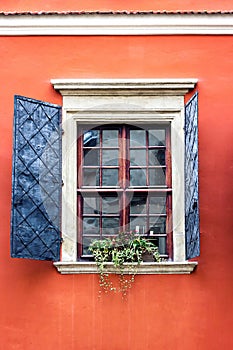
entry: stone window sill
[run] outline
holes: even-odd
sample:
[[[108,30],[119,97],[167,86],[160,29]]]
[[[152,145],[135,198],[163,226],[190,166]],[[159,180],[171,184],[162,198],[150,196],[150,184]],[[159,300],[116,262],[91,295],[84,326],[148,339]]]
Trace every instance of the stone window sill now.
[[[192,273],[198,264],[197,262],[192,262],[186,261],[184,262],[162,262],[158,263],[152,262],[144,262],[137,266],[136,273],[139,274],[188,274]],[[96,263],[92,262],[54,262],[54,266],[56,267],[58,272],[62,274],[88,274],[86,273],[93,274],[98,273],[97,267]],[[117,269],[114,267],[112,263],[107,263],[108,267],[108,273],[117,273]],[[133,264],[128,264],[129,266],[127,269],[127,263],[124,272],[127,273],[132,273],[132,269],[129,267]]]

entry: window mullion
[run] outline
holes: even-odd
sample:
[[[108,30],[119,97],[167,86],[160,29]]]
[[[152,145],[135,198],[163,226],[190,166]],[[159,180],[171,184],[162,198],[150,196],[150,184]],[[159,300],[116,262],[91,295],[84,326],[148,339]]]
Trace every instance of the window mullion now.
[[[172,183],[171,181],[172,177],[171,170],[171,142],[170,129],[168,126],[166,129],[166,150],[165,157],[166,175],[166,184],[167,188],[171,188],[172,187]]]
[[[77,232],[77,250],[78,256],[79,258],[82,254],[83,239],[82,234],[83,227],[82,222],[82,196],[79,194],[77,197]]]
[[[78,188],[80,188],[82,187],[83,169],[83,129],[78,128],[78,132],[77,147],[77,162],[78,166],[77,177],[77,184]]]
[[[146,134],[146,183],[149,188],[149,134],[147,129]],[[146,200],[146,228],[145,232],[148,232],[150,223],[149,210],[149,191]]]
[[[102,141],[103,129],[100,128],[99,139],[100,152],[99,155],[100,158],[99,159],[100,164],[99,165],[99,175],[100,177],[99,182],[99,186],[102,187],[102,174],[103,170],[102,165],[103,147]],[[100,239],[102,239],[102,235],[103,229],[102,231],[103,225],[102,226],[103,222],[102,203],[102,198],[100,198],[99,205],[100,206],[99,209],[100,218],[99,219],[99,225]]]
[[[77,150],[77,162],[78,166],[77,177],[77,181],[78,189],[82,187],[83,177],[83,128],[78,128]],[[82,195],[77,193],[77,244],[77,253],[79,258],[82,254],[82,247],[83,243],[82,232],[83,227],[82,222]]]
[[[102,234],[103,236],[103,213],[102,211],[103,207],[102,198],[100,195],[99,202],[99,225],[100,239],[104,238],[103,237]]]
[[[149,150],[148,152],[149,146],[149,134],[147,129],[146,132],[146,186],[149,186],[149,167],[148,169],[149,163]]]
[[[167,238],[166,242],[167,248],[167,252],[170,259],[174,258],[173,257],[172,254],[173,250],[173,246],[172,217],[172,197],[171,193],[168,193],[166,203],[166,208],[167,216],[166,220]],[[166,174],[166,184],[167,188],[171,188],[172,183],[171,162],[171,138],[170,134],[171,132],[169,127],[167,127],[166,130],[166,152],[165,156]]]
[[[127,188],[127,133],[126,126],[123,126],[121,132],[121,136],[120,134],[121,139],[119,143],[120,147],[121,171],[120,169],[120,182],[123,189],[122,200],[122,208],[121,212],[122,216],[122,227],[125,228],[128,222],[127,215],[127,201],[125,189]]]
[[[99,163],[100,161],[99,170],[99,175],[100,177],[99,182],[99,186],[102,187],[102,174],[103,170],[102,163],[102,156],[103,152],[102,137],[103,131],[104,130],[100,129],[99,139],[100,145],[100,151],[99,158],[100,156]]]

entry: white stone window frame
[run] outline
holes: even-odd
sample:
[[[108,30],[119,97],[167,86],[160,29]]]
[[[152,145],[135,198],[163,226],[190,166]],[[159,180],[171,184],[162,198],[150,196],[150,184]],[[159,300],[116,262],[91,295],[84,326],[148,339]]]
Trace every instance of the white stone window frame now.
[[[149,124],[165,122],[170,122],[171,128],[172,187],[173,207],[172,211],[173,219],[173,261],[157,263],[143,263],[138,266],[138,273],[145,274],[189,274],[195,269],[197,262],[185,260],[185,243],[184,172],[184,95],[196,87],[197,79],[52,79],[51,82],[55,89],[59,91],[63,97],[62,126],[63,130],[62,143],[62,177],[63,181],[62,196],[62,235],[63,239],[61,257],[61,261],[53,263],[61,274],[90,273],[98,273],[95,262],[84,262],[77,261],[77,131],[77,125],[87,123],[100,125],[106,123],[133,123]],[[113,266],[109,263],[109,271],[114,272]]]

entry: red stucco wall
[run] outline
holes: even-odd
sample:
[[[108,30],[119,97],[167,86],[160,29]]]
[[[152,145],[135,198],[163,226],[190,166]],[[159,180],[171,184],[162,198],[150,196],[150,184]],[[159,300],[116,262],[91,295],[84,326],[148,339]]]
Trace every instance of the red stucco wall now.
[[[233,77],[232,73],[233,53],[232,38],[227,36],[211,36],[111,37],[0,37],[1,56],[0,73],[0,191],[1,195],[0,206],[1,217],[0,226],[0,350],[7,350],[95,350],[141,350],[164,349],[215,350],[232,348],[232,297],[233,291],[232,268],[233,238],[232,230],[233,204],[232,196],[233,154],[232,145],[233,131],[233,102],[232,95]],[[114,77],[125,78],[198,78],[199,102],[200,191],[201,239],[201,254],[197,270],[191,276],[158,276],[138,276],[127,300],[122,300],[120,295],[98,297],[98,275],[80,275],[60,276],[50,262],[38,262],[25,260],[11,259],[9,249],[12,137],[13,95],[18,94],[61,104],[61,96],[54,91],[50,83],[50,78],[110,78]]]
[[[73,10],[78,11],[87,10],[91,11],[95,10],[102,11],[111,10],[115,11],[120,10],[131,10],[135,11],[140,10],[150,11],[148,10],[163,11],[174,11],[179,10],[184,11],[188,11],[192,10],[197,11],[213,10],[217,11],[218,10],[226,11],[232,10],[232,1],[226,0],[216,0],[212,1],[208,0],[145,0],[97,0],[70,0],[66,1],[62,0],[51,0],[47,1],[29,0],[0,0],[0,10],[3,11],[54,11],[66,11]]]

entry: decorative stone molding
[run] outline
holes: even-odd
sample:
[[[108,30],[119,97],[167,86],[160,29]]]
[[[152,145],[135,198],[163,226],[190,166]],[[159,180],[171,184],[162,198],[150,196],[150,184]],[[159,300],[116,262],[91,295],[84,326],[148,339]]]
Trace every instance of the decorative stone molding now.
[[[128,96],[147,95],[147,96],[162,95],[182,96],[190,90],[194,88],[197,81],[197,79],[191,78],[189,79],[52,79],[51,82],[56,90],[59,90],[62,95],[65,96],[85,95],[90,96],[103,95],[107,96],[124,95]]]
[[[198,263],[196,262],[181,262],[183,263],[175,262],[166,262],[156,263],[144,262],[139,265],[136,265],[136,273],[139,274],[189,274],[193,272],[196,267]],[[64,274],[85,274],[90,273],[94,274],[98,273],[97,265],[93,262],[55,262],[54,265],[59,273]],[[107,268],[106,272],[111,273],[119,273],[112,263],[107,263]],[[124,270],[125,273],[132,273],[132,268],[127,268],[127,263]]]
[[[38,13],[34,14],[12,14],[6,15],[2,13],[0,16],[0,35],[20,36],[29,35],[124,35],[233,35],[233,13],[137,13],[124,14],[118,13],[99,13],[55,14]]]
[[[185,260],[184,189],[184,95],[195,87],[197,79],[188,79],[54,79],[50,81],[56,90],[59,90],[63,97],[63,155],[62,174],[63,178],[62,215],[62,233],[63,237],[62,252],[62,262],[54,263],[62,274],[67,269],[76,273],[85,273],[82,271],[96,272],[96,267],[95,263],[77,262],[77,199],[76,195],[77,185],[77,124],[87,122],[91,124],[112,123],[139,123],[148,124],[160,122],[171,122],[172,168],[173,216],[173,262],[158,264],[142,264],[142,273],[190,273],[198,263],[190,263]]]

